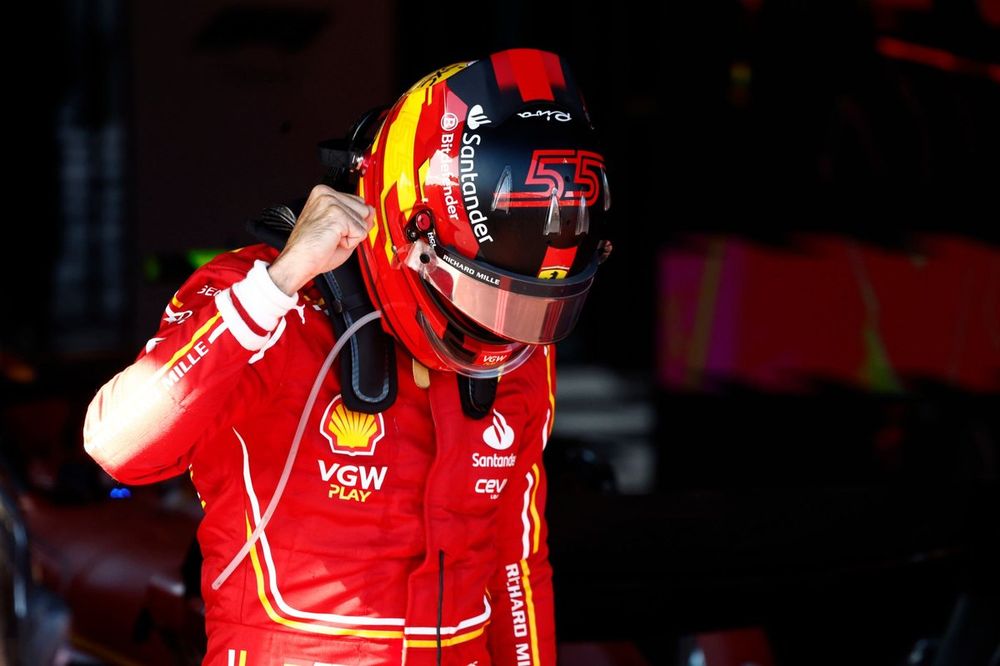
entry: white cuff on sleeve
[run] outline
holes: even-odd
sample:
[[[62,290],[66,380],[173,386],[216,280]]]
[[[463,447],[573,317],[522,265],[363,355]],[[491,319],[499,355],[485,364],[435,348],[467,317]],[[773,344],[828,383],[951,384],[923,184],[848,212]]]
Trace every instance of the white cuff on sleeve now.
[[[259,351],[267,341],[267,336],[258,334],[251,330],[233,303],[230,289],[224,289],[216,294],[214,298],[217,307],[227,327],[243,348],[249,351]]]
[[[241,346],[250,351],[260,350],[266,343],[269,335],[288,311],[298,304],[298,294],[292,297],[285,294],[275,285],[267,272],[267,263],[257,260],[245,279],[216,294],[215,301],[224,321]],[[238,302],[243,311],[252,321],[246,321],[234,303],[234,299]]]
[[[268,263],[256,259],[253,267],[248,273],[245,279],[234,284],[231,289],[246,312],[261,329],[271,331],[276,327],[278,322],[287,312],[298,304],[298,294],[291,296],[286,295],[275,285],[267,271]]]

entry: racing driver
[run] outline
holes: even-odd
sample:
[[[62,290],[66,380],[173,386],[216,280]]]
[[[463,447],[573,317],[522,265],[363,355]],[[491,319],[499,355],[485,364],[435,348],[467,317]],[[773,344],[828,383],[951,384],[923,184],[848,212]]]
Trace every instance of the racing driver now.
[[[102,387],[90,405],[84,429],[86,451],[113,477],[124,484],[146,484],[189,472],[205,512],[199,530],[208,645],[203,664],[213,666],[432,664],[528,666],[555,663],[554,609],[545,520],[546,479],[541,457],[554,424],[556,342],[571,333],[601,261],[611,252],[605,234],[610,197],[602,150],[566,62],[554,53],[518,48],[443,68],[423,78],[389,108],[366,114],[331,154],[329,184],[316,185],[298,212],[282,205],[266,210],[253,228],[261,243],[220,255],[193,273],[168,303],[158,329],[134,362]]]

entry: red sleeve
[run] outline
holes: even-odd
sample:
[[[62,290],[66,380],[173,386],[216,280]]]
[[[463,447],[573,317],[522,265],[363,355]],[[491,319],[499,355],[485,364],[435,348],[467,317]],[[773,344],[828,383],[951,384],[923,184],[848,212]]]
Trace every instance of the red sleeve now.
[[[135,362],[114,377],[100,389],[89,406],[84,427],[84,443],[87,453],[119,482],[136,484],[156,482],[185,471],[195,446],[251,406],[256,396],[244,390],[254,382],[241,382],[249,374],[261,375],[266,370],[252,365],[254,355],[265,349],[271,333],[284,325],[283,317],[298,300],[282,293],[269,281],[266,262],[254,258],[265,256],[260,249],[249,248],[221,255],[194,273],[169,301],[155,336],[149,340]],[[243,390],[236,400],[232,391],[239,385]]]
[[[523,666],[548,666],[556,664],[556,645],[552,572],[548,557],[545,511],[547,486],[542,454],[551,431],[554,414],[555,378],[555,354],[553,345],[544,348],[545,373],[540,385],[531,388],[536,404],[525,430],[514,473],[509,482],[509,492],[504,493],[500,528],[499,565],[490,586],[492,613],[488,636],[493,663]]]

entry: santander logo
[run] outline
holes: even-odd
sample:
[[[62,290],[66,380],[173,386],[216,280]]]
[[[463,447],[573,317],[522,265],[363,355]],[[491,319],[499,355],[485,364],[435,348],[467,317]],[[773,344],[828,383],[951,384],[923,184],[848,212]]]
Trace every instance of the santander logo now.
[[[486,428],[483,432],[483,441],[490,447],[496,450],[502,451],[511,447],[514,441],[514,431],[507,423],[503,415],[494,408],[493,413],[494,414],[492,425]]]
[[[491,121],[486,115],[481,104],[476,104],[471,107],[468,115],[467,122],[468,127],[472,130],[477,130],[480,126],[491,123]]]

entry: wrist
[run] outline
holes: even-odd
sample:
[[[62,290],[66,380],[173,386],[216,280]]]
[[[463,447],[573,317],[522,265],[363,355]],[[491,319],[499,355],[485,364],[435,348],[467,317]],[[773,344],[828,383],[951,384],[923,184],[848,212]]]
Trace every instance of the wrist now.
[[[296,270],[294,267],[295,262],[289,261],[284,254],[280,254],[266,270],[271,280],[277,288],[287,296],[295,296],[298,291],[313,277],[311,276],[303,276],[300,270]]]

